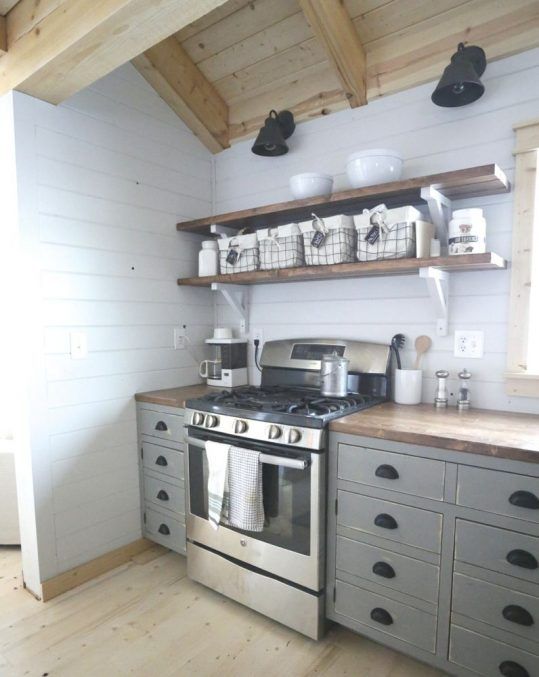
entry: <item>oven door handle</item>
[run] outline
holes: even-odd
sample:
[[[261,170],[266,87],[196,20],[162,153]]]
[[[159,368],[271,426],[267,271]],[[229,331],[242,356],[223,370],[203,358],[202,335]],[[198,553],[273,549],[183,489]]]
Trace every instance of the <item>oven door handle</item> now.
[[[307,460],[303,459],[297,459],[261,453],[260,456],[260,462],[266,464],[279,466],[301,470],[305,470],[309,464]],[[185,436],[185,440],[188,445],[190,445],[205,449],[205,441],[189,436]]]

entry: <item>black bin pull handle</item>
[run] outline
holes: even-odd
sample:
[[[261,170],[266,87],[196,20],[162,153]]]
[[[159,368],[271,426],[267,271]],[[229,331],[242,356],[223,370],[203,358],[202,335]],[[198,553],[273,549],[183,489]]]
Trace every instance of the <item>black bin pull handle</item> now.
[[[163,490],[160,490],[157,495],[157,498],[162,501],[167,501],[169,500],[169,496],[167,492]]]
[[[533,616],[524,608],[518,605],[508,605],[503,609],[502,614],[506,620],[516,624],[528,627],[532,626],[534,622]]]
[[[527,569],[534,570],[539,567],[539,563],[534,555],[524,550],[518,549],[514,549],[507,554],[506,558],[507,562],[512,565]]]
[[[393,623],[393,619],[390,613],[382,608],[374,608],[370,613],[371,619],[380,624],[388,626]]]
[[[160,455],[156,458],[155,465],[156,463],[156,465],[164,467],[168,465],[167,459],[164,456]]]
[[[509,498],[509,502],[513,505],[524,508],[535,510],[539,510],[539,498],[534,494],[530,492],[520,490],[513,493]]]
[[[503,661],[499,666],[499,672],[505,677],[530,677],[529,672],[523,667],[517,663],[512,661]]]
[[[398,528],[398,524],[394,517],[385,513],[377,515],[374,521],[374,524],[379,527],[392,530]]]
[[[161,420],[157,422],[157,423],[155,426],[155,430],[164,432],[169,430],[165,422]]]
[[[372,572],[377,575],[389,579],[394,578],[396,575],[394,570],[392,566],[385,562],[379,561],[374,564],[372,568]]]
[[[163,535],[170,535],[170,531],[169,527],[165,524],[163,523],[159,526],[158,531],[159,533]]]
[[[391,480],[395,480],[399,478],[399,474],[397,470],[393,466],[386,464],[382,464],[376,468],[375,472],[375,476],[382,478]]]

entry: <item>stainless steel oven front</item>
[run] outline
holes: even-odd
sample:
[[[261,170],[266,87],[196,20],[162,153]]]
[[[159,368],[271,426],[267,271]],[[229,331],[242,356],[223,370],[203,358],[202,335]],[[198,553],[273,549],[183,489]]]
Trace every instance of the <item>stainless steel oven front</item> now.
[[[256,569],[317,593],[323,588],[325,573],[324,568],[326,475],[326,456],[324,451],[317,452],[235,437],[191,427],[187,427],[187,538],[189,542],[200,545]],[[263,532],[247,532],[223,524],[216,530],[209,524],[207,491],[208,469],[204,445],[208,439],[258,451],[262,453],[263,489],[265,520]]]

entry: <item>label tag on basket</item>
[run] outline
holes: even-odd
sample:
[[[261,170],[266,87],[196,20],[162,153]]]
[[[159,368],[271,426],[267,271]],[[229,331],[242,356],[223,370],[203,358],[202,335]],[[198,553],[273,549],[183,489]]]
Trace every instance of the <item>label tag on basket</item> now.
[[[365,237],[365,241],[372,245],[374,245],[378,240],[380,236],[380,227],[377,225],[373,225]]]
[[[321,246],[324,242],[326,238],[326,234],[321,231],[316,231],[313,236],[311,241],[311,245],[317,249],[321,247]]]
[[[239,257],[239,252],[237,249],[233,248],[229,248],[226,258],[227,263],[231,265],[233,265],[238,261]]]
[[[327,229],[322,219],[321,219],[313,213],[313,228],[315,231],[313,236],[311,240],[311,244],[314,248],[319,249],[322,245],[326,239],[327,235]]]

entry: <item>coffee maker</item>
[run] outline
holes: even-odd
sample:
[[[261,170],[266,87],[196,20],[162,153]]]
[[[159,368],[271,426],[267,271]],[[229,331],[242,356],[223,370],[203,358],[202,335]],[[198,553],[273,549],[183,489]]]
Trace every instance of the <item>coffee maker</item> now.
[[[232,388],[248,384],[247,361],[247,340],[239,338],[215,338],[205,339],[211,347],[212,355],[211,359],[204,360],[200,365],[199,375],[206,380],[209,386]]]

